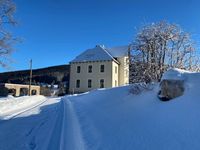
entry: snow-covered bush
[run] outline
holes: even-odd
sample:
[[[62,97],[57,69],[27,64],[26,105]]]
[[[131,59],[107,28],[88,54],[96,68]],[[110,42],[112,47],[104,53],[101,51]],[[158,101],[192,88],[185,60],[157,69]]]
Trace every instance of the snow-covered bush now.
[[[179,68],[192,71],[199,71],[200,66],[199,57],[197,54],[195,43],[189,33],[183,31],[179,25],[170,23],[165,21],[162,21],[154,23],[145,25],[141,27],[136,35],[135,39],[132,44],[131,48],[130,67],[130,83],[147,82],[147,83],[154,82],[159,82],[163,74],[167,69],[172,67],[175,68]]]
[[[136,95],[137,95],[145,91],[149,91],[153,89],[153,84],[139,83],[135,84],[133,84],[130,89],[129,92],[130,93]]]

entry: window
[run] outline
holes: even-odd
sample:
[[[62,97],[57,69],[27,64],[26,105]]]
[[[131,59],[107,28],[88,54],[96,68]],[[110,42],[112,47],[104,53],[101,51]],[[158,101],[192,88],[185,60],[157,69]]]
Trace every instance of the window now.
[[[129,64],[129,58],[126,58],[126,64]]]
[[[92,65],[89,65],[88,68],[88,73],[92,73]]]
[[[105,69],[104,65],[101,65],[100,68],[100,72],[104,72],[104,67]]]
[[[92,86],[92,80],[90,78],[88,81],[88,88],[91,88]]]
[[[28,95],[29,91],[29,89],[27,88],[20,88],[20,96],[24,96]]]
[[[115,80],[115,88],[117,85],[117,80]]]
[[[117,75],[117,66],[115,66],[115,72]]]
[[[81,69],[81,67],[79,66],[77,66],[77,73],[80,73]]]
[[[104,88],[104,79],[101,79],[100,82],[100,88]]]
[[[80,80],[76,80],[76,88],[80,88]]]
[[[36,90],[32,90],[31,93],[31,95],[37,95],[37,91]]]

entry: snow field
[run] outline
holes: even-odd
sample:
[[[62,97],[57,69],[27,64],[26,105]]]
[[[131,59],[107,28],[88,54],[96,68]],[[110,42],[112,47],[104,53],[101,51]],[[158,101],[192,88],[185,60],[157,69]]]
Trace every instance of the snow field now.
[[[158,149],[167,150],[171,149],[182,150],[196,150],[200,149],[200,128],[199,130],[200,122],[200,103],[199,95],[200,75],[199,73],[193,73],[175,69],[170,71],[164,75],[166,79],[183,79],[185,82],[185,86],[186,90],[184,95],[168,102],[162,102],[157,97],[158,85],[155,85],[153,91],[145,91],[137,96],[129,93],[131,86],[127,86],[103,90],[98,90],[78,95],[65,97],[65,100],[70,102],[74,112],[73,113],[77,121],[73,123],[73,128],[75,128],[75,123],[79,127],[81,140],[84,146],[82,149],[89,150],[126,150],[130,150],[135,149],[139,150]],[[72,140],[77,134],[75,131],[71,130],[68,134],[68,140]],[[75,138],[73,142],[78,142]]]
[[[171,69],[163,77],[163,79],[179,79],[184,80],[185,86],[185,92],[183,96],[177,98],[167,102],[162,102],[157,97],[157,93],[159,88],[158,83],[154,85],[152,90],[144,91],[140,94],[136,95],[129,93],[133,85],[107,89],[102,89],[80,94],[58,98],[31,97],[13,98],[4,99],[0,101],[0,110],[1,114],[0,123],[0,150],[51,150],[130,150],[134,149],[139,150],[198,150],[200,149],[200,109],[199,92],[200,78],[200,74],[188,72],[176,69]],[[5,120],[6,116],[11,116],[18,113],[18,115],[9,120]]]
[[[26,96],[22,96],[24,97],[13,98],[15,97],[5,98],[1,98],[0,103],[0,119],[6,120],[11,118],[16,115],[31,108],[41,104],[42,103],[47,99],[43,96],[30,96],[32,97]]]

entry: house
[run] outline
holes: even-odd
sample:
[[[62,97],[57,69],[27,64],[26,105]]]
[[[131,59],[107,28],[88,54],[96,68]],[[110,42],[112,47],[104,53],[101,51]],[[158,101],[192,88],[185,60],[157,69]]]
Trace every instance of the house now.
[[[107,88],[121,86],[125,85],[129,83],[129,75],[128,50],[128,46],[124,46],[111,48],[106,48],[105,46],[101,45],[97,45],[96,47],[87,50],[82,53],[73,60],[70,63],[70,84],[69,89],[70,93],[78,93],[85,92],[96,89],[101,88]]]

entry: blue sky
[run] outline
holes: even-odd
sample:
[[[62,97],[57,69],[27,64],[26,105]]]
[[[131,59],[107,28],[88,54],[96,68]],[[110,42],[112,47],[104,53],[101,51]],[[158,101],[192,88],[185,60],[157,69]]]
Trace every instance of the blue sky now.
[[[94,47],[97,44],[103,44],[109,47],[128,44],[133,40],[138,28],[145,23],[149,23],[162,20],[166,20],[172,23],[177,23],[186,31],[190,32],[195,40],[199,41],[200,27],[200,23],[199,19],[200,13],[200,0],[15,0],[17,7],[16,18],[18,21],[18,26],[12,29],[12,33],[24,41],[15,46],[16,50],[12,56],[13,60],[14,60],[10,70],[0,68],[0,72],[27,69],[28,67],[28,63],[31,58],[33,59],[33,68],[39,68],[57,65],[66,64],[81,52],[86,49]]]

